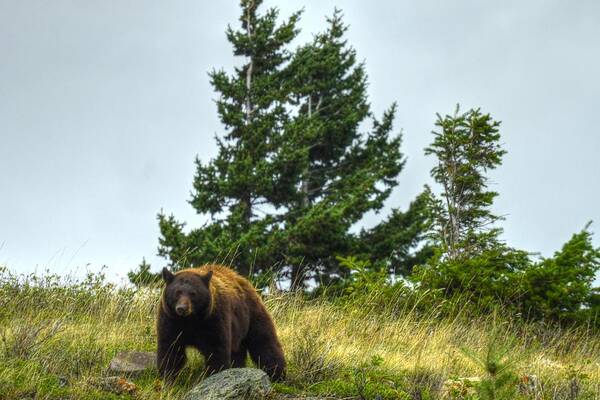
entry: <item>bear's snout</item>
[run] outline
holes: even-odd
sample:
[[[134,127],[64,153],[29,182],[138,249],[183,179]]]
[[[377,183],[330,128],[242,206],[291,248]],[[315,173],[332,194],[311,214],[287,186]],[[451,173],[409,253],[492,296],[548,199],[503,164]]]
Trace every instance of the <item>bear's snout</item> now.
[[[175,309],[175,311],[179,316],[184,317],[188,316],[192,313],[192,309],[190,300],[186,297],[177,302]]]

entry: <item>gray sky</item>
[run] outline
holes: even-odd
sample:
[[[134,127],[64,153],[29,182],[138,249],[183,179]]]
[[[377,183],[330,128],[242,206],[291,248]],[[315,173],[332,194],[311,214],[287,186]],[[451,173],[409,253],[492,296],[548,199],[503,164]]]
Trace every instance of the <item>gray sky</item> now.
[[[0,262],[15,271],[28,272],[47,268],[58,273],[92,271],[105,264],[111,279],[119,280],[145,256],[156,269],[164,262],[155,256],[158,234],[156,215],[161,208],[194,226],[202,222],[188,203],[196,153],[205,161],[215,154],[213,135],[221,132],[206,71],[216,67],[231,70],[234,60],[224,34],[227,23],[237,25],[238,1],[40,0],[0,0]],[[422,154],[430,140],[436,112],[450,113],[458,101],[464,108],[478,106],[503,122],[501,134],[509,155],[493,177],[499,196],[495,210],[507,216],[504,238],[512,245],[549,256],[590,220],[597,221],[592,229],[600,233],[600,134],[596,117],[600,106],[600,1],[397,1],[266,1],[266,5],[279,5],[284,16],[304,6],[301,40],[322,29],[324,18],[338,5],[350,25],[349,38],[368,67],[372,105],[378,114],[396,100],[399,106],[396,128],[404,131],[403,151],[409,158],[398,187],[386,204],[404,208],[429,180],[432,160]],[[381,216],[367,215],[365,225],[373,225]]]

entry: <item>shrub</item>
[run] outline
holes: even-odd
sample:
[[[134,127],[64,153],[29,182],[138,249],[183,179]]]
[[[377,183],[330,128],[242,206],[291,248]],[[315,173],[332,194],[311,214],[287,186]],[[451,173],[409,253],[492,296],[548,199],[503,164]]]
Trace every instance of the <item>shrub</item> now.
[[[592,241],[592,235],[588,229],[589,223],[585,229],[575,235],[558,251],[551,258],[543,259],[539,262],[530,266],[514,280],[520,291],[519,307],[526,316],[535,319],[545,319],[570,323],[591,321],[600,328],[598,300],[598,288],[592,287],[596,274],[600,269],[600,248],[594,248]]]

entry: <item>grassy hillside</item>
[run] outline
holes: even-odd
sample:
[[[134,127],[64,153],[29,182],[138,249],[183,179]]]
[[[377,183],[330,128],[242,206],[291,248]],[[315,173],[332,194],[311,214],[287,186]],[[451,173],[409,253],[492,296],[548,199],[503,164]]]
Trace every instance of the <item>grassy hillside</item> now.
[[[576,399],[600,399],[600,337],[584,329],[563,330],[519,323],[491,315],[472,317],[458,306],[453,317],[438,317],[436,307],[425,313],[405,302],[384,300],[375,293],[352,301],[332,302],[323,298],[308,300],[299,295],[275,294],[266,297],[266,302],[274,317],[289,361],[288,381],[275,386],[279,393],[325,395],[343,398],[371,399],[382,398],[397,399],[478,398],[463,386],[455,387],[453,395],[443,383],[448,379],[463,377],[481,377],[485,386],[498,381],[504,371],[516,379],[536,375],[536,391],[522,390],[511,398]],[[114,398],[177,399],[193,384],[202,378],[200,357],[191,352],[192,361],[173,388],[163,388],[154,371],[133,380],[138,388],[134,395],[116,395],[103,390],[96,382],[102,377],[111,358],[120,350],[155,350],[155,315],[159,289],[132,290],[116,288],[93,275],[83,282],[71,282],[52,277],[15,277],[0,268],[0,399],[109,399]],[[498,364],[507,364],[507,368],[494,376],[489,373]],[[499,361],[485,368],[480,364],[486,359]]]

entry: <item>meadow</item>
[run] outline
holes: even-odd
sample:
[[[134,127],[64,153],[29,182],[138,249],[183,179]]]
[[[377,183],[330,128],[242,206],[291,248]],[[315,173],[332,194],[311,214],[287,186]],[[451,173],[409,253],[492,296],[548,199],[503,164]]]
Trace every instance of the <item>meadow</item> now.
[[[374,292],[349,297],[342,300],[323,295],[316,297],[272,290],[264,299],[276,322],[289,364],[288,378],[275,386],[274,398],[300,398],[308,395],[326,398],[362,399],[482,399],[487,395],[476,387],[449,385],[452,379],[478,377],[473,385],[497,387],[491,394],[497,398],[544,399],[600,399],[600,335],[586,327],[564,328],[536,323],[528,323],[493,312],[482,315],[472,310],[458,299],[426,307],[417,299]],[[122,288],[106,282],[101,275],[91,275],[79,281],[48,275],[16,276],[0,266],[0,399],[179,399],[193,385],[202,379],[202,358],[190,350],[191,361],[173,387],[164,387],[154,370],[132,379],[137,389],[130,394],[113,394],[97,384],[99,379],[108,374],[106,370],[111,358],[123,350],[155,351],[155,320],[160,288]]]

